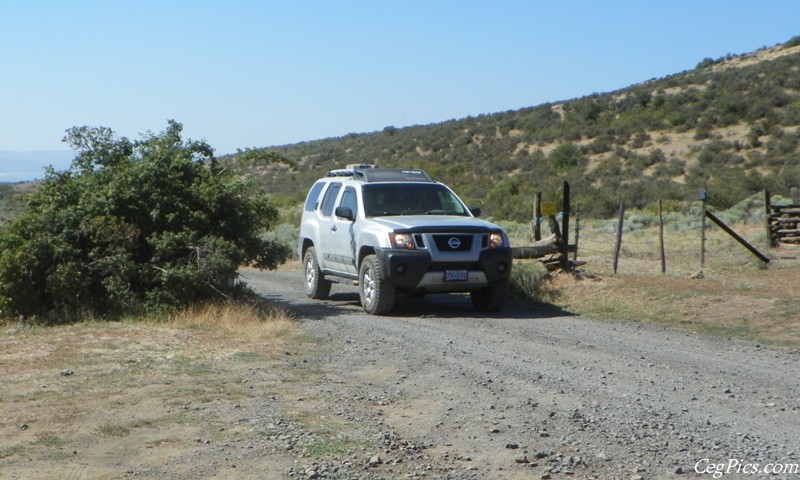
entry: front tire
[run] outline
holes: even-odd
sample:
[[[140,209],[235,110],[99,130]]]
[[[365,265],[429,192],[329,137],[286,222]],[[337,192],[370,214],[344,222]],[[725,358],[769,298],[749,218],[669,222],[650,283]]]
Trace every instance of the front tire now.
[[[478,311],[485,312],[496,312],[501,310],[504,306],[507,300],[509,289],[508,281],[503,281],[494,285],[470,292],[471,298],[473,305]]]
[[[394,305],[396,293],[396,288],[381,279],[381,273],[379,261],[375,255],[368,255],[363,260],[359,269],[359,291],[361,303],[365,311],[370,314],[379,315],[384,315],[389,313],[392,309]]]
[[[331,282],[324,279],[323,275],[319,267],[314,246],[306,250],[303,261],[304,279],[304,289],[307,296],[313,299],[324,299],[328,297],[331,287]]]

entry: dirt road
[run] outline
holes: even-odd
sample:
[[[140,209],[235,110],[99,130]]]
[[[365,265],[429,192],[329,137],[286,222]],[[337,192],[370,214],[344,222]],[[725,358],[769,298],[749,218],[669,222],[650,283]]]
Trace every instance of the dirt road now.
[[[319,370],[319,383],[308,392],[319,401],[313,413],[373,428],[386,445],[380,450],[365,448],[361,459],[332,461],[324,465],[300,461],[288,474],[342,478],[415,478],[623,478],[708,477],[719,471],[733,478],[778,475],[770,478],[800,478],[800,353],[653,327],[607,323],[528,306],[512,306],[497,316],[476,315],[467,296],[430,296],[422,300],[402,299],[393,317],[373,317],[362,314],[354,286],[335,286],[331,300],[313,303],[303,296],[300,275],[292,272],[247,273],[247,282],[263,295],[299,313],[305,331],[316,341],[317,349],[300,355],[306,368]],[[364,470],[342,470],[339,466],[358,462],[366,463]]]
[[[297,323],[285,339],[158,323],[92,322],[41,329],[10,325],[0,336],[0,480],[11,479],[348,479],[539,479],[800,478],[800,353],[648,326],[603,322],[523,305],[512,305],[499,315],[477,315],[467,296],[432,296],[419,300],[401,298],[395,316],[381,317],[363,315],[354,286],[335,286],[330,301],[309,301],[303,294],[300,272],[244,272],[249,285],[269,299],[295,312]]]

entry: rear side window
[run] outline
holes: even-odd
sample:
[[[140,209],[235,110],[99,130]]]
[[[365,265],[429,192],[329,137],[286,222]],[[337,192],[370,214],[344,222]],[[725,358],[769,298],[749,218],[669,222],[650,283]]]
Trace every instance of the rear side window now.
[[[308,195],[304,206],[304,210],[310,212],[315,210],[318,204],[320,193],[326,184],[323,182],[317,182],[311,189]]]
[[[341,188],[341,183],[334,183],[329,186],[326,192],[322,202],[322,215],[326,216],[330,216],[333,211],[335,201]]]

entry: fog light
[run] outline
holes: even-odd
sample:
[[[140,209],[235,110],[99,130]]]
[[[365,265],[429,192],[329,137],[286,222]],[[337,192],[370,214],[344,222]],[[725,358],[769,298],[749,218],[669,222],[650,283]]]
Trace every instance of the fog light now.
[[[405,266],[402,264],[396,266],[396,273],[397,273],[402,275],[405,271]]]
[[[508,266],[504,263],[506,262],[502,262],[497,265],[497,270],[499,273],[503,273],[506,271],[507,267]]]

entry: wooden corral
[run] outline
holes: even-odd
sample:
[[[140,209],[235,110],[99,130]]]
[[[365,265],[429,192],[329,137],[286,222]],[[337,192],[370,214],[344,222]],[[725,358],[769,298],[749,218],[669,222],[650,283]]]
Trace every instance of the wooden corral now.
[[[766,225],[769,242],[771,247],[778,247],[781,243],[788,244],[800,244],[800,203],[795,203],[783,205],[772,205],[769,191],[765,192],[766,216]]]

